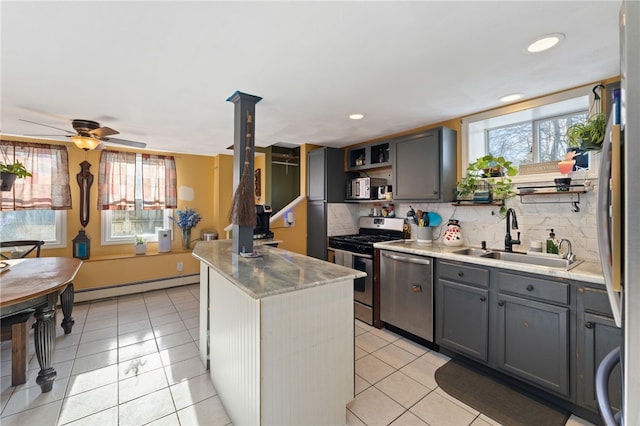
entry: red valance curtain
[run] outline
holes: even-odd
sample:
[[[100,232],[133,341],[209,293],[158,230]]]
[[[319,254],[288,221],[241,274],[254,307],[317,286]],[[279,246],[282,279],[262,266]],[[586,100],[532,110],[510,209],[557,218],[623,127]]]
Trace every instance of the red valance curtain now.
[[[136,154],[128,152],[109,151],[105,150],[101,154],[99,167],[98,186],[98,210],[135,210],[136,158]]]
[[[20,161],[33,176],[16,180],[12,191],[1,192],[1,210],[23,210],[30,209],[63,210],[72,208],[69,180],[68,151],[66,146],[0,140],[0,148],[1,152],[0,161],[10,164]]]
[[[173,156],[166,156],[146,154],[142,154],[143,209],[147,210],[168,209],[172,209],[177,208],[177,182],[175,161]]]
[[[109,151],[103,151],[101,155],[98,180],[98,209],[103,210],[135,210],[136,196],[142,201],[143,210],[173,209],[177,207],[177,182],[175,161],[174,157],[148,154],[141,154],[141,167],[137,172],[142,174],[140,181],[136,180],[136,153]],[[142,181],[141,191],[136,191],[136,182]]]

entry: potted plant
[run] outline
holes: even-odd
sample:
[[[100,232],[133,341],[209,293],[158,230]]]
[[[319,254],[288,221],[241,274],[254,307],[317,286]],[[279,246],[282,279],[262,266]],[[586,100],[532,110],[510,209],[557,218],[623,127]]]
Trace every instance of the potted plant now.
[[[135,235],[135,254],[138,255],[142,255],[146,254],[147,247],[147,243],[146,241],[143,237]]]
[[[492,195],[492,199],[496,201],[502,201],[516,193],[511,189],[512,183],[510,176],[515,176],[517,173],[517,169],[512,163],[501,156],[485,155],[477,159],[467,167],[467,173],[465,177],[457,183],[457,200],[464,200],[473,199],[473,195],[480,183],[485,179],[487,183],[491,186]]]
[[[587,150],[601,150],[605,134],[606,124],[606,120],[603,113],[597,113],[585,121],[576,123],[568,127],[566,134],[567,142],[570,147],[581,148]]]
[[[10,191],[13,186],[15,179],[20,178],[28,177],[33,176],[25,167],[21,162],[18,161],[12,164],[6,163],[0,163],[0,177],[2,181],[0,189],[3,191]]]

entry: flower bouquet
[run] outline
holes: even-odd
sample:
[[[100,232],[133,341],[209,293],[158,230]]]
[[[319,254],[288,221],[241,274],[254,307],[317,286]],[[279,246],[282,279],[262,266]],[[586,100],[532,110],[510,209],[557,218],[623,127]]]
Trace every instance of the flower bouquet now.
[[[189,249],[191,242],[191,228],[195,227],[202,219],[199,213],[194,209],[188,209],[184,210],[176,210],[177,219],[174,217],[168,217],[182,230],[183,246],[184,249]]]

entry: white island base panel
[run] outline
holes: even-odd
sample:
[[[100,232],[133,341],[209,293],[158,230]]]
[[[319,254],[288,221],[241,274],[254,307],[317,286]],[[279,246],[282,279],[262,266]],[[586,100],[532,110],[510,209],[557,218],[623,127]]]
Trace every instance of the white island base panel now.
[[[354,397],[354,353],[353,282],[351,278],[328,284],[275,295],[258,299],[251,297],[209,266],[208,270],[210,314],[210,372],[212,381],[234,425],[342,425],[346,423],[346,406]]]

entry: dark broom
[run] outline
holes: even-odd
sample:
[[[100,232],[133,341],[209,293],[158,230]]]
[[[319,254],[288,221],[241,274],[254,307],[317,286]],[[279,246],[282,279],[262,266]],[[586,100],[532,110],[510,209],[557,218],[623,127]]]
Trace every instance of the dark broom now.
[[[250,168],[251,142],[252,134],[252,117],[247,111],[247,126],[245,156],[243,170],[237,187],[234,196],[229,219],[233,225],[248,226],[255,227],[256,223],[256,210],[253,193],[253,174]]]

